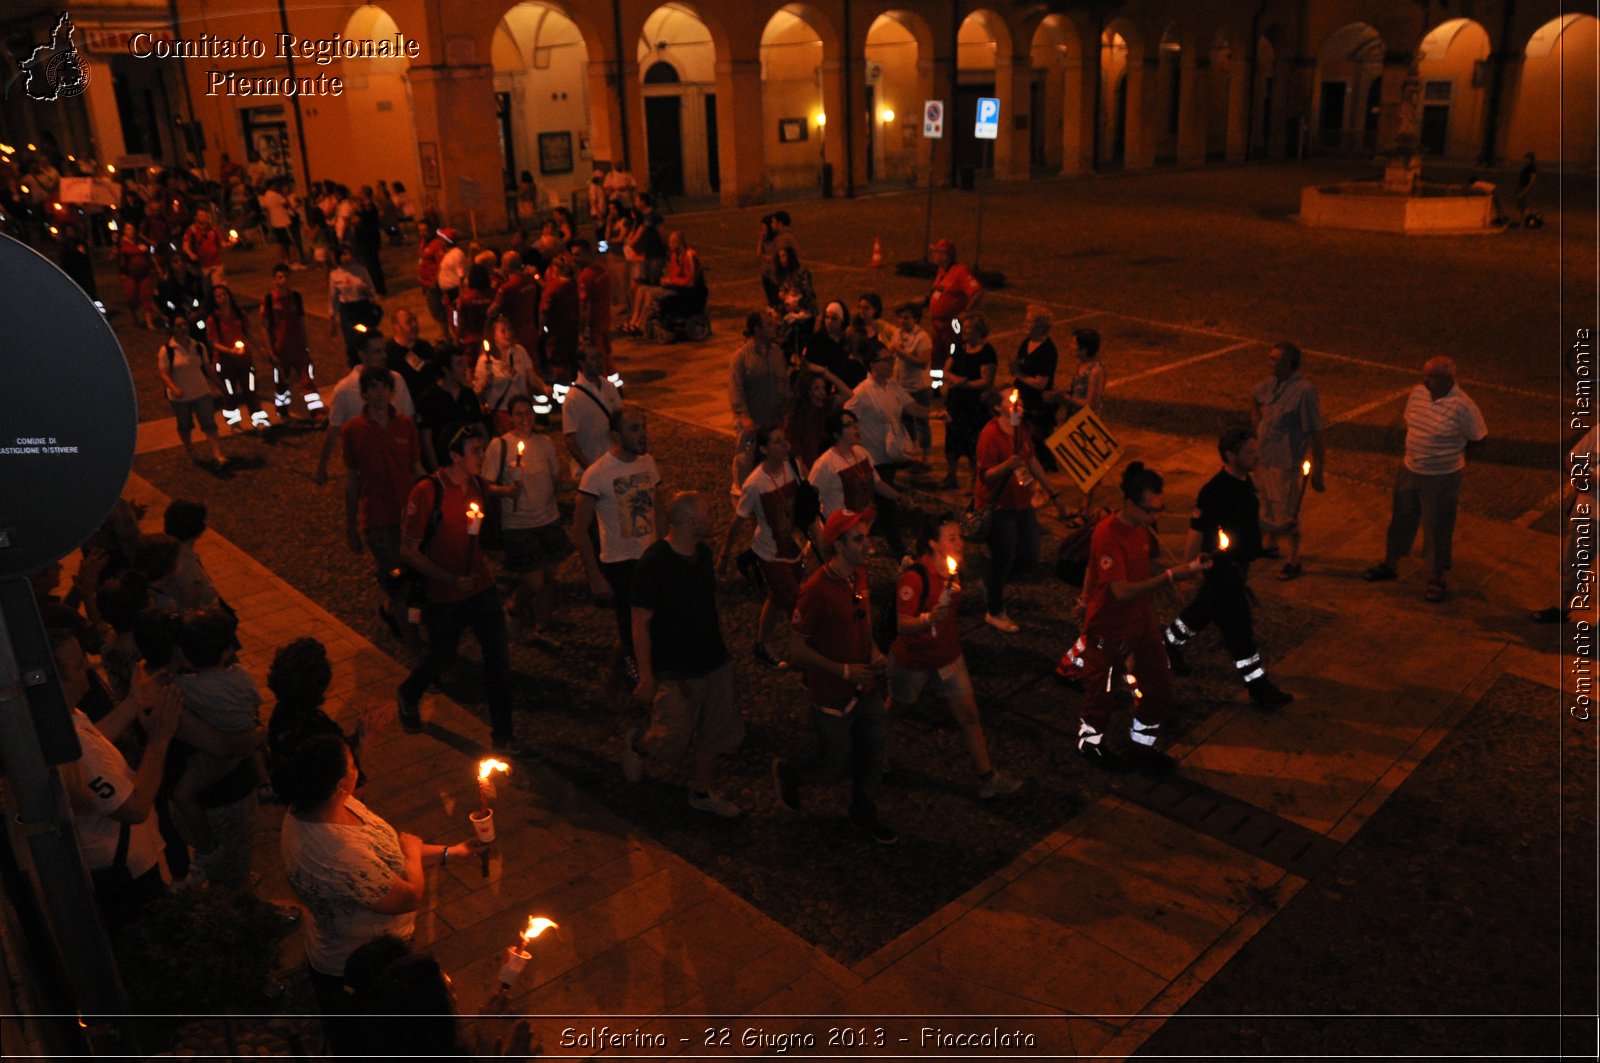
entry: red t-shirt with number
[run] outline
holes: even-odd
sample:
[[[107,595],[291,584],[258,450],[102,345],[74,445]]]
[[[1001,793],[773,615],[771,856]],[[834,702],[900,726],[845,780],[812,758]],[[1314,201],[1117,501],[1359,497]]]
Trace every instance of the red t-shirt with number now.
[[[1132,638],[1147,631],[1154,622],[1152,596],[1145,595],[1128,602],[1118,602],[1111,591],[1111,584],[1118,581],[1138,582],[1150,578],[1153,558],[1160,547],[1151,530],[1127,524],[1117,513],[1102,520],[1093,530],[1085,584],[1086,614],[1084,634],[1114,643]]]
[[[939,615],[932,629],[909,634],[898,634],[891,648],[896,667],[914,671],[935,671],[954,663],[962,654],[954,609]],[[939,613],[939,603],[947,582],[945,573],[920,561],[899,576],[896,593],[896,611],[899,616],[915,617],[928,612]]]

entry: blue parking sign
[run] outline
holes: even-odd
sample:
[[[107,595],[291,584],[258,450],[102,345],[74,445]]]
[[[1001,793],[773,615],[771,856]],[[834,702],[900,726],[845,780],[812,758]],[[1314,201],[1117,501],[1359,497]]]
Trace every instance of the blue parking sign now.
[[[983,97],[978,99],[975,126],[975,138],[997,140],[1000,118],[1000,101],[996,98]]]

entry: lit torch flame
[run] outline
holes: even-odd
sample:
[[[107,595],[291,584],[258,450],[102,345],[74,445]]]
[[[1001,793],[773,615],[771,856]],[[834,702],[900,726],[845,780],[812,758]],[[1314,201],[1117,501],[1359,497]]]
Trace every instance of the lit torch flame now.
[[[510,772],[510,765],[506,762],[493,758],[486,758],[479,763],[478,777],[480,782],[488,781],[491,775],[496,772],[505,773]]]
[[[1225,531],[1219,529],[1218,534],[1218,550],[1225,551],[1230,547],[1230,539]]]
[[[239,238],[239,232],[235,229],[229,229],[229,239],[236,242]]]
[[[1020,393],[1018,389],[1014,388],[1009,393],[1009,401],[1014,404],[1018,402],[1020,397]]]
[[[359,333],[365,333],[369,330],[366,325],[361,323],[356,323],[354,326],[354,330]]]
[[[1307,459],[1302,462],[1302,474],[1305,476],[1310,476],[1312,467],[1310,460]]]
[[[952,556],[946,558],[947,567],[949,575],[953,577],[957,574],[958,568],[957,560]]]
[[[467,513],[468,520],[478,520],[482,518],[482,512],[477,502],[469,503]],[[484,763],[501,763],[497,761],[487,761]],[[505,770],[503,764],[501,770]]]
[[[520,936],[524,946],[541,935],[547,930],[557,928],[558,924],[547,918],[529,916],[527,928],[522,931]]]
[[[243,351],[245,348],[245,343],[241,340],[237,340],[239,341],[235,341],[234,346],[235,350],[239,351]]]

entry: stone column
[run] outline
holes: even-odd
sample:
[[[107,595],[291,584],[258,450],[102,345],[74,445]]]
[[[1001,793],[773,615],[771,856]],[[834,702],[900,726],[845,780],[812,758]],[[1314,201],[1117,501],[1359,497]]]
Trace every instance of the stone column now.
[[[1207,127],[1205,111],[1202,105],[1210,66],[1209,57],[1195,55],[1193,49],[1185,48],[1180,57],[1179,74],[1179,116],[1176,140],[1176,160],[1179,166],[1196,166],[1204,164],[1206,155]]]
[[[750,59],[718,60],[716,67],[720,185],[721,202],[728,206],[745,206],[763,201],[767,188],[764,171],[763,110],[760,60]]]
[[[114,71],[110,64],[95,58],[90,54],[80,52],[80,61],[85,63],[90,89],[83,95],[97,161],[103,166],[126,154],[119,109],[113,86]]]
[[[842,195],[846,186],[845,168],[853,163],[847,156],[845,136],[844,78],[846,74],[843,63],[837,59],[827,59],[820,63],[820,78],[822,110],[827,122],[819,133],[823,142],[823,155],[832,168],[832,186],[823,190],[824,195]],[[856,125],[860,126],[860,118],[856,117]],[[823,160],[819,157],[819,169]],[[862,99],[858,92],[856,100]]]
[[[997,55],[995,73],[996,91],[1001,107],[999,134],[993,146],[993,177],[998,180],[1025,180],[1029,176],[1032,117],[1029,113],[1031,101],[1029,90],[1032,72],[1031,56],[1025,55]]]
[[[1098,52],[1097,47],[1091,54],[1066,61],[1063,68],[1062,174],[1069,175],[1091,172],[1093,168],[1096,84],[1099,77]]]
[[[466,226],[470,209],[475,211],[480,230],[509,225],[502,187],[503,159],[499,150],[499,131],[496,124],[492,67],[485,64],[412,66],[409,72],[416,140],[438,143],[441,188],[424,190],[436,195],[441,215],[450,225]],[[476,183],[479,201],[475,209],[463,201],[462,177]]]
[[[1149,169],[1154,163],[1156,148],[1156,134],[1161,122],[1160,61],[1159,53],[1136,61],[1130,55],[1126,68],[1126,100],[1124,166],[1126,170]]]
[[[1226,160],[1230,162],[1242,161],[1246,156],[1251,117],[1249,111],[1251,66],[1238,54],[1241,49],[1234,49],[1234,54],[1230,54],[1227,108],[1226,151]]]
[[[615,63],[603,60],[592,60],[587,65],[587,72],[590,107],[591,152],[593,162],[607,162],[614,166],[620,165],[624,155],[621,133],[621,118],[617,88],[617,73]]]

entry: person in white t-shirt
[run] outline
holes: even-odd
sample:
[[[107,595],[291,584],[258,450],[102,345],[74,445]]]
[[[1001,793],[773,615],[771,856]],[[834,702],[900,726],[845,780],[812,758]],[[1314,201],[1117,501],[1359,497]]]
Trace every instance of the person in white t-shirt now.
[[[519,578],[510,606],[512,638],[528,640],[548,650],[560,650],[560,643],[549,634],[553,615],[556,570],[574,549],[560,520],[555,493],[565,485],[564,465],[550,439],[535,432],[531,398],[518,394],[509,405],[510,430],[490,441],[486,450],[482,476],[490,492],[501,497],[500,515],[505,551],[504,567]],[[531,632],[526,626],[531,617]]]
[[[879,479],[893,488],[898,472],[923,453],[905,426],[906,417],[925,423],[933,413],[928,406],[918,402],[893,377],[896,356],[887,348],[873,340],[868,340],[869,375],[855,388],[844,407],[857,415],[863,446],[871,456]],[[895,558],[905,554],[896,500],[887,499],[880,507],[875,529],[882,529]]]
[[[812,464],[807,480],[818,490],[822,519],[840,509],[859,513],[873,507],[874,496],[898,501],[899,493],[879,477],[869,453],[861,444],[861,431],[856,413],[840,408],[829,414],[826,423],[827,434],[831,444]]]
[[[577,376],[562,405],[562,428],[567,451],[571,455],[573,476],[579,476],[611,447],[611,417],[624,405],[619,391],[603,374],[604,353],[597,347],[587,345],[580,348]]]
[[[898,325],[886,343],[894,357],[895,379],[918,403],[931,408],[934,395],[931,373],[933,350],[932,337],[921,327],[922,305],[916,302],[907,302],[896,308]],[[927,421],[914,419],[907,426],[917,443],[926,453],[931,447],[931,434]]]
[[[645,414],[639,408],[625,405],[611,417],[612,449],[589,466],[580,480],[572,537],[583,559],[592,592],[600,602],[611,601],[615,608],[624,672],[631,683],[639,681],[632,637],[631,585],[638,559],[665,529],[658,489],[661,479],[655,460],[648,452]],[[599,556],[591,540],[591,527],[598,523]]]
[[[807,529],[796,527],[796,502],[800,481],[797,467],[791,460],[791,448],[782,426],[768,425],[756,430],[753,452],[757,463],[742,486],[735,517],[727,532],[718,560],[719,571],[725,571],[732,547],[746,524],[755,522],[752,549],[765,582],[766,596],[760,615],[753,654],[758,663],[771,668],[784,669],[787,664],[773,655],[768,647],[779,623],[793,612],[799,595],[804,541],[801,534],[811,531],[820,536],[820,528]]]
[[[97,900],[108,930],[114,931],[135,919],[144,906],[164,893],[160,858],[164,845],[153,808],[165,767],[168,749],[179,725],[182,700],[174,685],[136,680],[132,694],[95,725],[77,706],[90,688],[88,662],[76,637],[67,631],[51,631],[51,644],[62,688],[82,750],[81,758],[61,766],[61,779],[73,813],[79,847],[88,870],[96,875]],[[112,743],[136,717],[142,721],[146,736],[145,751],[136,772]],[[116,871],[119,858],[126,875]]]
[[[314,475],[317,485],[326,484],[328,462],[340,438],[342,427],[362,413],[365,406],[360,387],[360,375],[367,366],[387,369],[387,345],[382,333],[373,332],[366,335],[359,364],[336,383],[328,402],[328,426]],[[414,420],[416,415],[413,399],[403,377],[393,370],[388,370],[393,391],[392,404],[395,411]]]

